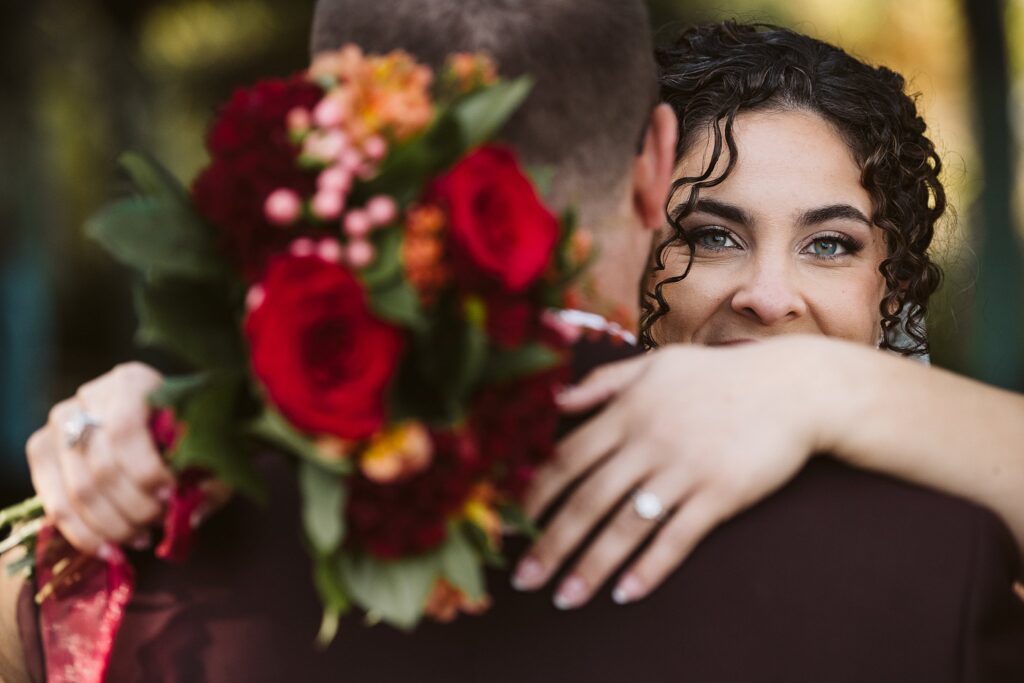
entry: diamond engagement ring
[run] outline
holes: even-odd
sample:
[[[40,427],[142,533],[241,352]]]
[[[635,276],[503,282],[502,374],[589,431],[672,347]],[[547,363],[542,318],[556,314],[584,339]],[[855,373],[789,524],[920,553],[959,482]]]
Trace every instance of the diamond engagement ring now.
[[[84,410],[79,410],[73,416],[63,423],[62,428],[65,441],[68,448],[75,449],[84,448],[93,430],[101,426],[102,422]]]
[[[632,501],[633,509],[640,518],[646,521],[662,521],[667,513],[664,505],[660,498],[655,494],[649,491],[638,490],[633,494]]]

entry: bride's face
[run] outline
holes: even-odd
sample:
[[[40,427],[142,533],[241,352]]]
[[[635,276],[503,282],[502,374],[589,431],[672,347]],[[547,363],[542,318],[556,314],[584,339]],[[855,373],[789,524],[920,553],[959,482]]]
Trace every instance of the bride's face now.
[[[680,342],[717,345],[795,333],[826,335],[876,345],[880,331],[879,307],[886,285],[878,269],[887,251],[881,230],[871,224],[872,206],[868,192],[861,186],[859,168],[846,143],[822,117],[803,111],[741,113],[734,122],[738,161],[722,185],[701,190],[696,210],[680,222],[696,246],[692,268],[686,279],[662,288],[671,311],[654,326],[654,337],[659,343]],[[710,159],[710,135],[696,141],[678,166],[676,177],[699,176]],[[670,247],[665,257],[666,270],[653,273],[653,283],[685,270],[690,252],[685,243]],[[669,211],[676,211],[690,190],[687,186],[673,196]],[[726,162],[724,152],[716,176]]]

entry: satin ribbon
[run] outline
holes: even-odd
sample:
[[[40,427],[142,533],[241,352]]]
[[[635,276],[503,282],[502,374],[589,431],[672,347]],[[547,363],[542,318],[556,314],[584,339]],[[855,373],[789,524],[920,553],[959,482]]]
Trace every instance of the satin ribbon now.
[[[135,589],[135,572],[129,561],[121,554],[106,562],[78,552],[51,526],[46,526],[38,534],[35,553],[37,585],[43,588],[38,595],[40,628],[47,679],[51,683],[103,683],[116,637]],[[189,553],[193,536],[192,516],[205,498],[198,485],[207,474],[191,470],[181,474],[164,516],[164,535],[155,553],[158,558],[175,562],[183,561]],[[169,411],[156,411],[150,425],[150,433],[163,452],[172,446],[178,430]]]

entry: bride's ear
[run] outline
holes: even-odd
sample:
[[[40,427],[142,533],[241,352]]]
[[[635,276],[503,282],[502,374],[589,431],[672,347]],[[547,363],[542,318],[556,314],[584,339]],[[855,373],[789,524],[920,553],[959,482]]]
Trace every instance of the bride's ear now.
[[[669,105],[663,103],[656,106],[652,111],[644,137],[642,149],[634,161],[633,174],[633,197],[634,209],[646,228],[659,228],[665,223],[665,205],[675,166],[675,158],[678,127],[676,115]]]

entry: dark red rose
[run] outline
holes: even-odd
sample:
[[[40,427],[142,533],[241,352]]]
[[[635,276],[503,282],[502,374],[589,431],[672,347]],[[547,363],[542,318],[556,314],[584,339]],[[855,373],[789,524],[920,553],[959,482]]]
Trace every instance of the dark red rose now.
[[[559,236],[559,221],[538,197],[531,182],[519,167],[515,155],[508,149],[492,145],[482,147],[469,154],[433,183],[428,191],[428,200],[443,207],[447,213],[457,278],[471,288],[499,286],[506,293],[523,293],[545,272]]]
[[[385,484],[370,481],[360,472],[350,478],[349,500],[347,506],[348,544],[361,548],[380,558],[396,558],[428,552],[447,538],[447,523],[465,504],[474,486],[480,479],[484,463],[473,440],[467,432],[444,432],[431,433],[434,446],[434,457],[429,467],[407,479]]]
[[[248,317],[244,327],[251,346],[251,366],[277,408],[300,430],[310,433],[330,434],[346,439],[363,439],[375,433],[385,420],[385,396],[403,350],[403,336],[398,329],[374,317],[368,307],[365,293],[359,281],[343,266],[314,257],[282,256],[270,262],[262,285],[265,295],[262,302]]]
[[[207,146],[212,160],[195,180],[192,189],[192,197],[199,214],[213,225],[218,233],[223,251],[250,281],[258,280],[271,254],[279,251],[296,237],[294,228],[283,228],[270,224],[265,218],[263,208],[266,197],[277,188],[291,189],[303,196],[310,196],[315,188],[315,173],[297,167],[299,147],[290,141],[286,125],[287,112],[296,107],[312,108],[322,98],[322,90],[299,75],[293,78],[263,81],[250,88],[236,90],[229,102],[222,108],[208,135]]]

